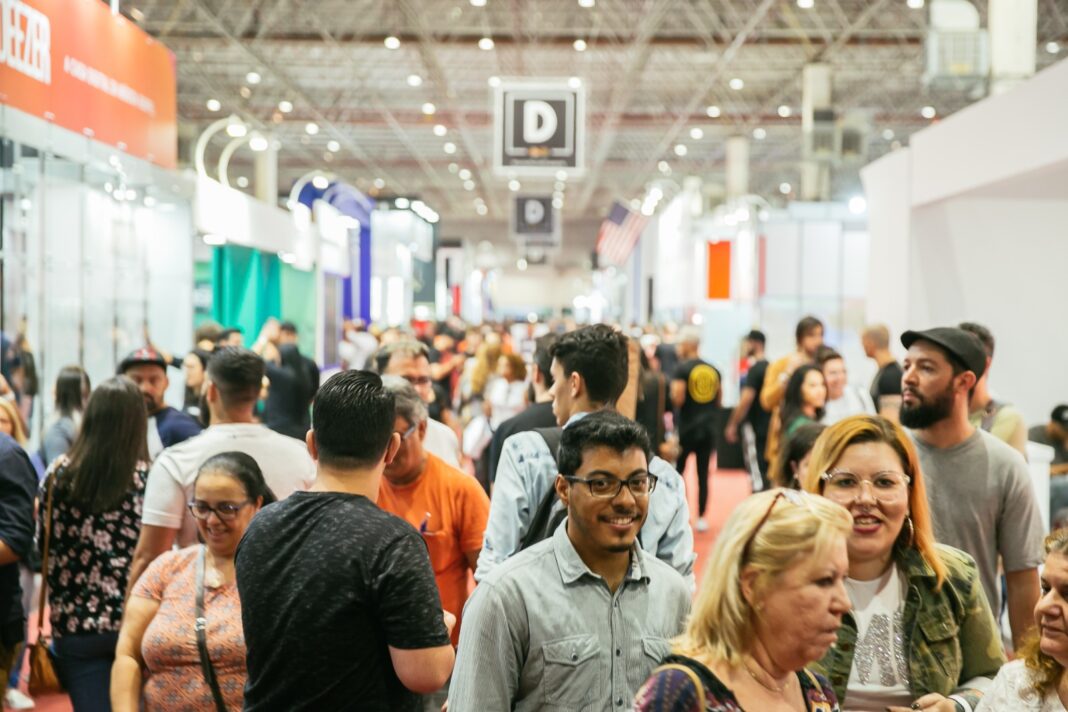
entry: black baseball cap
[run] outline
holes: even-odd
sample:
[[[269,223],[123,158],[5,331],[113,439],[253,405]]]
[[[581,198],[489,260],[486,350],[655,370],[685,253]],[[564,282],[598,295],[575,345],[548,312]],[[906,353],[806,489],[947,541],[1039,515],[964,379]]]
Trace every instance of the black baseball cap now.
[[[123,359],[119,365],[117,372],[120,375],[124,373],[130,368],[137,365],[157,365],[166,370],[167,366],[167,362],[159,352],[151,347],[143,347],[132,352]]]
[[[901,336],[901,343],[906,349],[919,340],[928,341],[944,349],[954,358],[975,374],[977,381],[984,374],[986,366],[986,353],[982,344],[974,334],[955,327],[936,327],[922,331],[905,331]]]
[[[1068,428],[1068,405],[1062,404],[1054,408],[1051,414],[1051,421]]]

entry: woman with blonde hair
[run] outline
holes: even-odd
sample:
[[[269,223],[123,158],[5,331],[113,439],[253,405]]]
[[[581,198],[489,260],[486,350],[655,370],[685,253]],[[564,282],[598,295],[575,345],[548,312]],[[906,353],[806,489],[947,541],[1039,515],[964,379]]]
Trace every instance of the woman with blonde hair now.
[[[1042,596],[1034,607],[1035,626],[1025,638],[1016,659],[1002,667],[975,712],[1001,712],[1005,710],[1016,712],[1065,712],[1068,707],[1068,677],[1065,673],[1068,668],[1068,529],[1057,529],[1045,539],[1046,558],[1041,577]]]
[[[0,398],[0,432],[8,435],[14,439],[20,446],[25,447],[28,441],[28,434],[20,410],[14,401],[4,398]]]
[[[945,712],[974,709],[1005,659],[996,622],[991,614],[973,558],[962,551],[935,543],[923,476],[913,444],[899,425],[879,416],[856,415],[828,427],[817,440],[802,478],[802,488],[848,508],[854,521],[848,541],[849,573],[846,583],[853,606],[844,617],[838,643],[813,667],[829,677],[844,710],[925,710]]]
[[[635,709],[641,712],[723,712],[795,710],[801,712],[833,712],[839,709],[829,681],[805,667],[822,656],[835,641],[842,615],[850,608],[844,584],[847,567],[846,540],[852,521],[846,509],[824,499],[792,490],[776,489],[756,494],[743,501],[730,516],[706,563],[704,579],[684,634],[675,641],[674,652],[656,669],[637,694]]]

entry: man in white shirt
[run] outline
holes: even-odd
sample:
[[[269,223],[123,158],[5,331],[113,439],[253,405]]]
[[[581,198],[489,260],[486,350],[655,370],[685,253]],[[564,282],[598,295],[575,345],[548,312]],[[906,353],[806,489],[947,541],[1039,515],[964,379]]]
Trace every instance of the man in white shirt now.
[[[383,346],[373,355],[373,363],[379,374],[398,376],[411,383],[424,402],[429,405],[435,401],[429,358],[429,351],[425,345],[420,342],[412,340],[402,340]],[[459,440],[455,432],[445,424],[431,418],[427,420],[427,428],[423,443],[425,449],[454,468],[460,468],[460,449]],[[449,408],[451,404],[442,404],[445,408]]]
[[[198,436],[167,449],[154,461],[147,480],[140,536],[134,556],[129,582],[131,588],[148,565],[177,542],[183,546],[196,542],[196,529],[187,510],[198,469],[207,459],[222,452],[239,451],[252,456],[260,466],[268,485],[280,500],[297,490],[307,490],[315,480],[315,467],[305,445],[300,441],[277,433],[254,421],[253,413],[265,372],[264,362],[260,356],[247,349],[228,347],[214,351],[209,361],[206,374],[207,388],[206,396],[211,415],[211,426]]]

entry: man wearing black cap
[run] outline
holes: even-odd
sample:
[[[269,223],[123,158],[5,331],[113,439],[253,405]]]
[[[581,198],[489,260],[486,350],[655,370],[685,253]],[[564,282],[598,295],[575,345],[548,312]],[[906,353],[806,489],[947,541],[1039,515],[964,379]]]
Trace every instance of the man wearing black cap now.
[[[922,470],[926,478],[927,492],[937,541],[963,550],[975,559],[991,609],[996,613],[1002,610],[996,560],[1002,557],[1007,586],[1007,606],[1014,644],[1018,648],[1022,636],[1033,624],[1033,608],[1040,595],[1037,568],[1043,561],[1043,527],[1026,463],[1018,452],[988,433],[969,423],[969,396],[986,367],[986,354],[977,337],[959,328],[942,327],[921,331],[906,331],[900,339],[908,351],[904,365],[900,421],[912,430]]]
[[[202,428],[191,416],[164,403],[164,395],[169,383],[166,371],[168,361],[153,347],[144,347],[129,354],[119,365],[118,373],[132,379],[141,391],[149,417],[148,424],[148,437],[149,455],[153,460],[166,448],[186,440],[200,433]]]
[[[1028,432],[1028,440],[1052,447],[1054,451],[1051,473],[1057,475],[1068,474],[1068,405],[1062,404],[1055,407],[1051,413],[1049,422],[1031,427]]]

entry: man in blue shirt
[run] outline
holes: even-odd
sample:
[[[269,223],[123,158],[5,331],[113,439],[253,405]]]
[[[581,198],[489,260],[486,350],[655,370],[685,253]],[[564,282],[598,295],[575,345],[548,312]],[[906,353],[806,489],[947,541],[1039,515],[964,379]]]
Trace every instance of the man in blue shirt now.
[[[479,582],[492,570],[521,549],[523,540],[541,503],[552,488],[559,471],[555,456],[542,433],[534,431],[515,434],[504,443],[497,471],[483,547],[480,553],[475,577]],[[557,423],[565,428],[589,413],[613,408],[627,385],[628,344],[625,336],[606,325],[600,324],[581,328],[563,335],[551,348],[553,385],[550,391]],[[672,466],[657,456],[649,460],[649,472],[658,478],[657,488],[649,496],[648,514],[640,533],[641,548],[672,566],[693,586],[693,536],[682,478]]]
[[[148,414],[148,437],[149,455],[153,460],[166,448],[186,440],[200,433],[203,428],[190,416],[164,403],[164,395],[169,383],[166,371],[168,361],[153,347],[144,347],[129,354],[119,365],[118,373],[132,379],[142,392]]]

